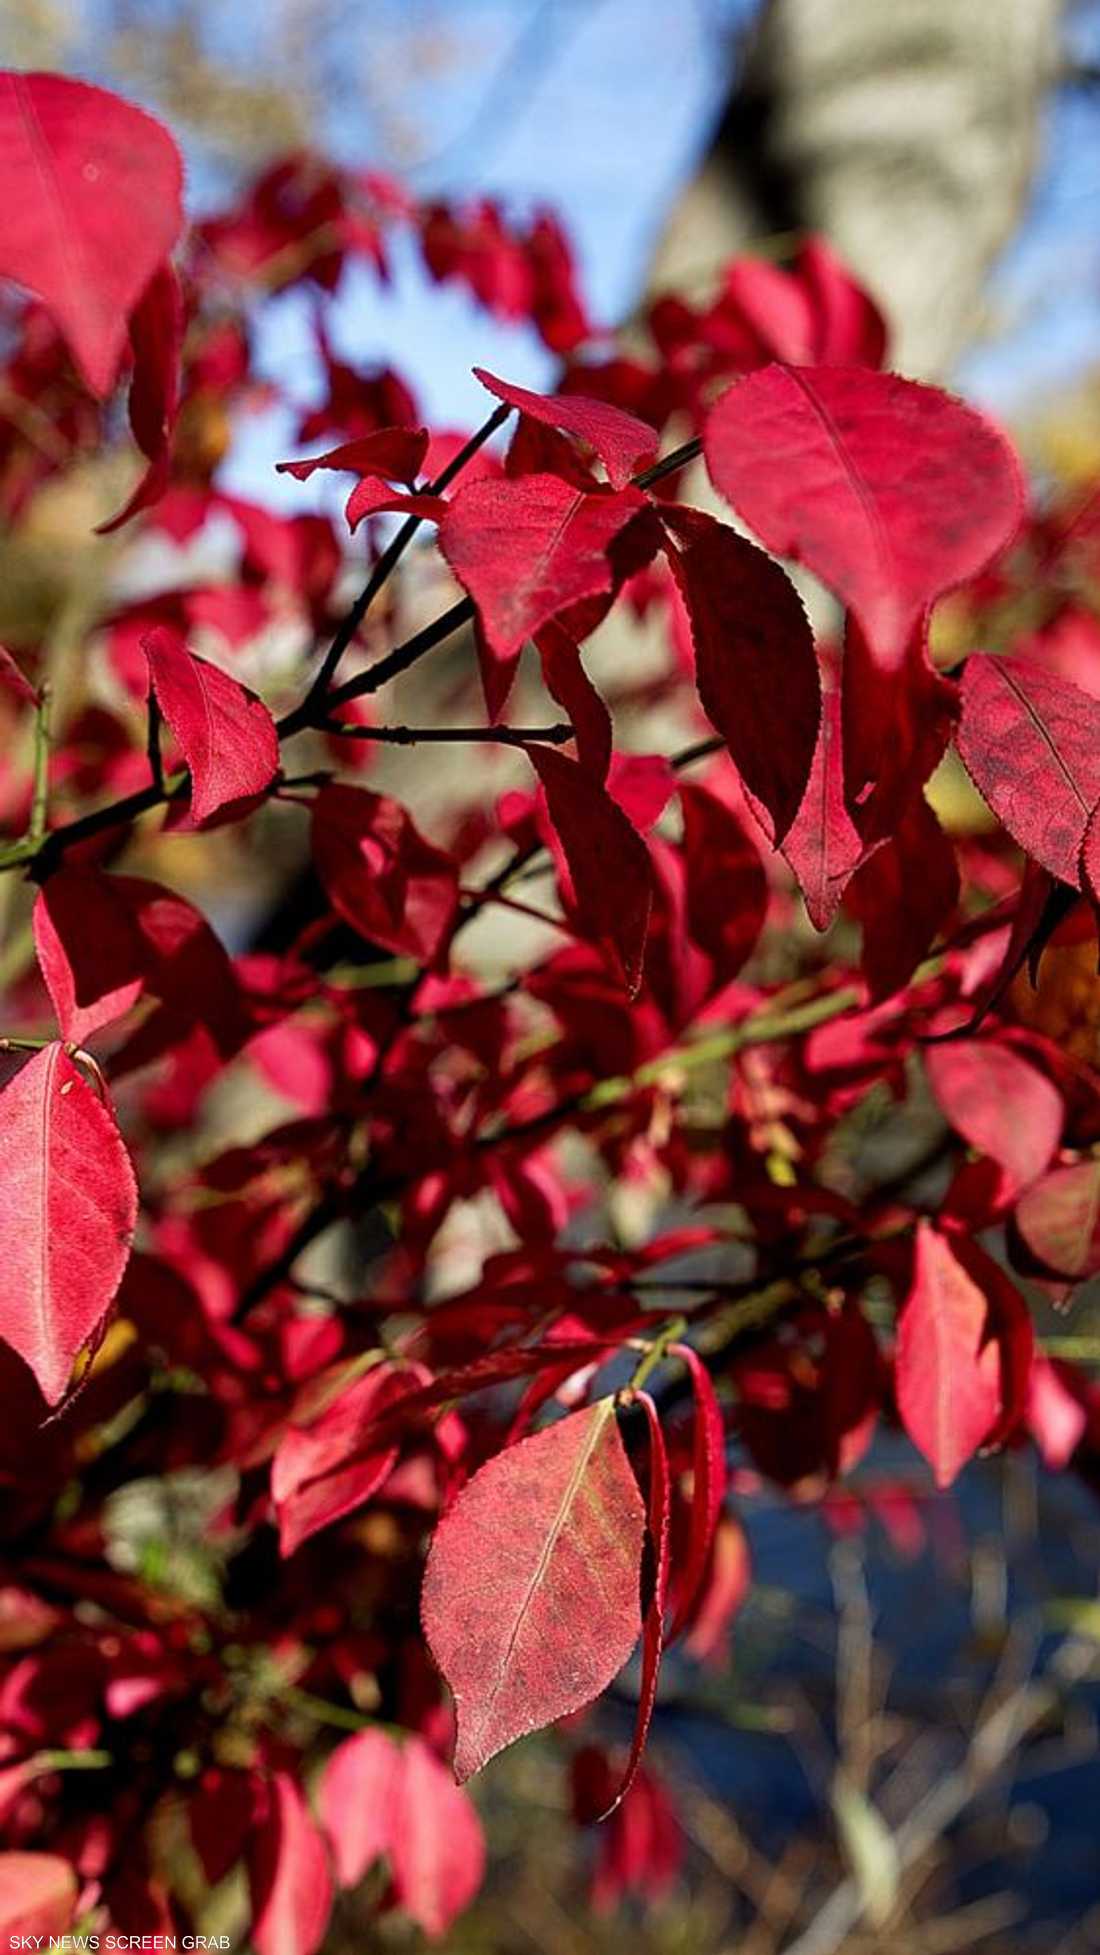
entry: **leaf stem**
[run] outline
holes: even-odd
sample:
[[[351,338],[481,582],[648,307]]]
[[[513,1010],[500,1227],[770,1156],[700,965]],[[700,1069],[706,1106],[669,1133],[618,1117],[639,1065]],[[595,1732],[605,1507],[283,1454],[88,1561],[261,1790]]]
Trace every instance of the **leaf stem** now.
[[[113,1755],[106,1750],[86,1749],[47,1749],[34,1754],[33,1762],[36,1772],[43,1773],[57,1771],[106,1769],[114,1763]]]
[[[677,1316],[669,1321],[655,1339],[648,1343],[644,1354],[636,1368],[626,1389],[627,1395],[633,1395],[642,1389],[652,1374],[669,1355],[669,1347],[682,1339],[689,1327],[685,1316]]]
[[[48,777],[50,746],[50,713],[52,696],[49,681],[43,681],[38,694],[35,719],[32,797],[27,841],[37,846],[45,835],[48,821]]]

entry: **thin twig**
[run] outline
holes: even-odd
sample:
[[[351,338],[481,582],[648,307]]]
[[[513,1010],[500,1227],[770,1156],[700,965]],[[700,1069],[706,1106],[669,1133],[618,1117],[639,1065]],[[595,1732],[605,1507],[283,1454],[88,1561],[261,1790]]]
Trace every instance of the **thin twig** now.
[[[443,727],[421,728],[402,726],[361,726],[325,719],[317,730],[340,737],[407,746],[428,743],[477,742],[518,747],[534,743],[561,745],[575,738],[574,727],[567,722],[538,727]]]
[[[48,680],[43,682],[38,693],[34,734],[33,784],[28,836],[29,843],[39,844],[46,833],[48,818],[51,687]]]
[[[364,587],[334,636],[298,711],[306,715],[301,724],[309,724],[315,707],[327,692],[342,657],[353,641],[372,603],[397,566],[420,526],[421,518],[414,516],[407,519],[378,559]],[[449,486],[502,424],[512,410],[506,403],[498,406],[439,474],[427,487],[426,493],[439,494]]]

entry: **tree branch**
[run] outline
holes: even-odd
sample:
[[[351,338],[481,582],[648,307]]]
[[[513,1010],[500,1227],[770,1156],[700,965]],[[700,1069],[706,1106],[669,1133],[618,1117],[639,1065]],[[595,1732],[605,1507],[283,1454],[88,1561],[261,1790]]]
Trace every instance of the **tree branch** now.
[[[444,727],[418,728],[405,726],[387,727],[370,727],[325,720],[319,724],[319,731],[346,738],[408,746],[423,743],[476,742],[524,748],[531,743],[562,745],[575,738],[571,723],[563,722],[541,727]]]

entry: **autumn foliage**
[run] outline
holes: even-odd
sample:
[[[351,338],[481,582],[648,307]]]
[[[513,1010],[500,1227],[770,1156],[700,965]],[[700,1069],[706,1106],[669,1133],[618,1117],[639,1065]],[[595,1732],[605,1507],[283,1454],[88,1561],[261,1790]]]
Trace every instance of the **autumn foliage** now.
[[[484,1840],[465,1781],[516,1740],[561,1718],[578,1825],[605,1815],[596,1898],[675,1873],[675,1820],[643,1753],[667,1644],[712,1657],[752,1579],[734,1503],[746,1473],[827,1502],[886,1422],[900,1425],[944,1488],[979,1450],[1037,1444],[1047,1462],[1096,1470],[1100,1399],[1085,1375],[1037,1351],[1032,1308],[1100,1270],[1100,1097],[1084,1039],[1042,1008],[1044,953],[1092,942],[1100,896],[1100,634],[1065,631],[1066,589],[1100,569],[1095,507],[1032,506],[1005,435],[962,400],[888,372],[885,324],[824,243],[809,239],[785,267],[739,260],[704,305],[662,296],[629,354],[589,321],[555,220],[416,202],[393,182],[296,155],[268,171],[230,211],[185,228],[178,150],[165,128],[107,92],[52,75],[0,77],[3,305],[0,501],[16,533],[57,478],[127,439],[136,486],[102,525],[104,552],[152,538],[179,565],[212,523],[232,537],[232,571],[207,583],[188,569],[109,591],[78,649],[81,683],[60,688],[46,640],[1,655],[0,867],[15,890],[4,970],[0,1156],[3,1583],[0,1587],[0,1927],[46,1933],[92,1922],[140,1933],[193,1927],[196,1888],[242,1872],[259,1955],[313,1955],[337,1890],[359,1887],[441,1937],[481,1883]],[[487,419],[474,434],[427,428],[397,371],[353,369],[331,347],[324,306],[352,260],[386,278],[391,237],[411,231],[433,280],[459,282],[488,313],[529,323],[561,363],[552,394],[482,373]],[[347,519],[274,513],[218,486],[228,429],[273,396],[253,357],[263,307],[289,291],[310,296],[325,387],[282,470],[348,486]],[[118,1496],[181,1476],[202,1487],[201,1580],[112,1547]],[[208,847],[246,877],[267,850],[302,867],[261,931],[230,948],[195,898],[194,861]],[[378,748],[461,741],[476,760],[431,822],[369,781]],[[910,1095],[933,1106],[930,1157],[877,1171],[848,1149],[855,1122]],[[393,681],[451,648],[450,717],[410,728],[390,711]],[[634,1659],[635,1741],[621,1756],[581,1714]],[[393,603],[414,540],[448,602],[408,634]],[[493,1213],[498,1245],[470,1280],[449,1275],[449,1233],[470,1208]],[[635,674],[625,632],[610,683],[590,676],[586,641],[641,620],[661,654]],[[469,951],[478,924],[517,909],[524,921],[502,981]],[[990,818],[947,833],[930,780],[962,779],[958,755]],[[621,724],[680,729],[655,751],[616,745]],[[508,718],[520,665],[544,711],[530,726]],[[1032,623],[1007,642],[984,634],[1026,591]],[[164,1846],[168,1813],[188,1838],[190,1875]],[[272,1112],[235,1135],[251,1082]],[[274,663],[255,648],[276,625],[295,650]]]

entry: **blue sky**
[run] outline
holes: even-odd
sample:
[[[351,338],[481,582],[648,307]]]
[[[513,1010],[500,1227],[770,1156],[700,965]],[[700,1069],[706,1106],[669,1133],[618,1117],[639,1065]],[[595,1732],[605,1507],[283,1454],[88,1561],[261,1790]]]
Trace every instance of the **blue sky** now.
[[[336,0],[317,17],[330,25],[309,52],[325,106],[318,137],[345,161],[397,168],[423,193],[498,194],[518,207],[549,202],[562,214],[575,240],[592,315],[609,323],[630,310],[669,203],[704,149],[729,81],[736,33],[754,13],[755,0],[463,0]],[[1031,210],[994,276],[992,298],[1001,326],[998,339],[971,352],[957,377],[966,391],[1009,417],[1100,359],[1100,92],[1060,90],[1050,102]],[[395,253],[398,276],[389,290],[366,273],[348,278],[335,309],[333,337],[356,364],[386,357],[415,379],[429,419],[463,426],[481,417],[485,399],[469,371],[476,362],[535,386],[550,376],[553,363],[528,332],[493,326],[458,292],[430,287],[411,246]],[[268,63],[272,18],[267,0],[239,0],[235,6],[199,5],[204,53],[253,73]],[[294,297],[272,308],[261,345],[261,361],[307,401],[319,382],[307,304]],[[303,507],[302,489],[272,475],[272,462],[292,450],[292,415],[266,417],[244,429],[232,466],[233,487]],[[83,28],[74,69],[110,84],[100,64],[105,15],[116,19],[120,0],[73,0]],[[1071,19],[1072,44],[1087,57],[1100,58],[1100,0],[1085,0]],[[223,187],[212,158],[190,145],[191,199],[201,207]],[[172,20],[179,0],[139,0],[140,20]],[[413,134],[407,154],[394,139],[395,130]],[[363,87],[364,73],[378,76],[378,89]]]

